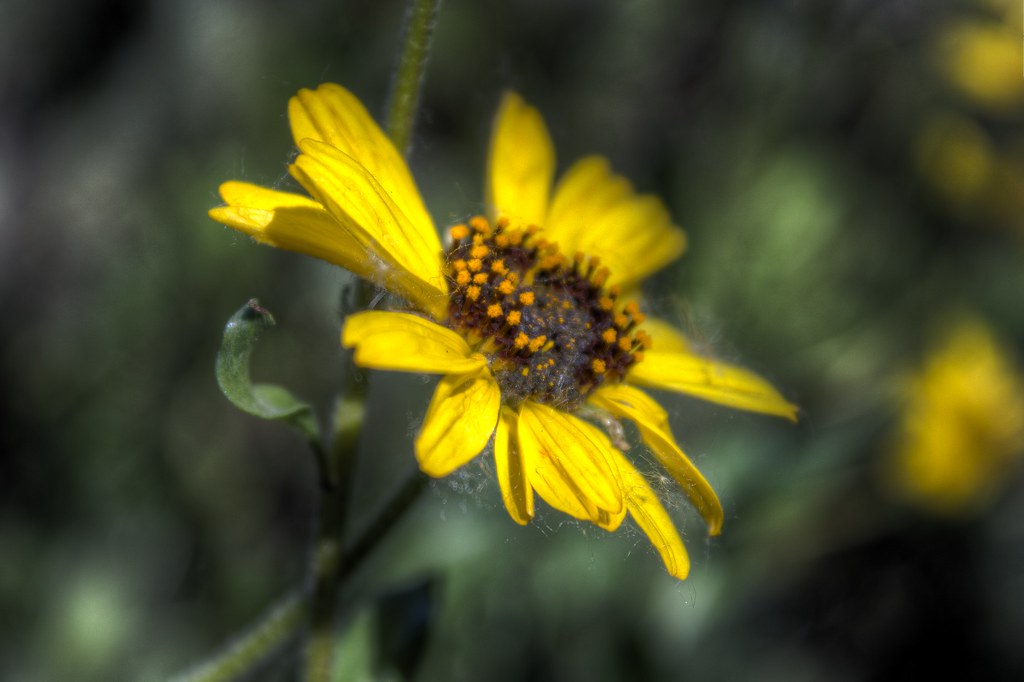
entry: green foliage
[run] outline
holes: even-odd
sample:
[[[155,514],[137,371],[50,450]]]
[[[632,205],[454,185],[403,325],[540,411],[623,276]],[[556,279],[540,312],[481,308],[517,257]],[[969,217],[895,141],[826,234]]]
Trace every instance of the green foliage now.
[[[257,299],[251,299],[232,316],[225,327],[222,344],[216,360],[216,374],[218,383],[225,396],[238,408],[261,419],[283,421],[299,430],[318,448],[320,443],[319,428],[311,407],[298,399],[288,390],[278,385],[253,383],[250,376],[250,359],[261,331],[276,323],[270,312],[259,305]]]

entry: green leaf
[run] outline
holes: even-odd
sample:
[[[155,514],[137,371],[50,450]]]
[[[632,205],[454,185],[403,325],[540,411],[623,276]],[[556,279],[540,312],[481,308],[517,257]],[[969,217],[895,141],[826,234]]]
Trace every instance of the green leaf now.
[[[287,389],[277,385],[252,383],[250,375],[250,358],[260,332],[265,328],[276,324],[270,312],[260,306],[256,299],[252,299],[231,317],[225,328],[222,344],[216,360],[216,374],[218,383],[225,396],[238,408],[252,415],[263,419],[283,421],[298,429],[313,443],[318,445],[320,441],[319,428],[311,407],[293,396]]]

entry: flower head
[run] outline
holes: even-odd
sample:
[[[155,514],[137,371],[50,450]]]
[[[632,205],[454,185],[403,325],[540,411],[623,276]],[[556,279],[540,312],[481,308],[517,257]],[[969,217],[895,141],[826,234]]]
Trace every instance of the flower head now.
[[[637,385],[685,393],[733,407],[795,419],[796,409],[763,380],[748,371],[693,354],[682,336],[665,323],[643,315],[637,291],[643,279],[683,254],[687,240],[658,198],[639,195],[599,157],[586,157],[570,167],[551,191],[555,165],[554,148],[540,114],[515,94],[505,94],[495,120],[488,163],[487,214],[450,228],[444,249],[404,161],[355,96],[336,84],[324,84],[314,91],[302,90],[289,103],[289,118],[300,154],[289,170],[312,198],[230,181],[220,188],[227,206],[211,209],[210,216],[263,242],[337,263],[408,301],[414,312],[365,311],[348,316],[342,332],[342,345],[355,349],[355,362],[362,367],[442,375],[414,445],[421,469],[433,477],[447,476],[493,444],[496,473],[507,512],[520,525],[534,517],[535,493],[554,508],[612,532],[629,513],[650,538],[671,574],[684,579],[690,564],[677,530],[646,479],[622,453],[622,435],[611,437],[581,414],[632,420],[650,450],[691,499],[713,535],[720,531],[724,513],[712,488],[675,442],[664,410]]]
[[[891,448],[887,471],[895,490],[927,511],[952,516],[968,513],[984,506],[998,490],[1024,454],[1024,382],[1014,371],[990,330],[978,320],[965,320],[958,324],[929,356],[923,368],[906,386],[906,401],[899,429]]]

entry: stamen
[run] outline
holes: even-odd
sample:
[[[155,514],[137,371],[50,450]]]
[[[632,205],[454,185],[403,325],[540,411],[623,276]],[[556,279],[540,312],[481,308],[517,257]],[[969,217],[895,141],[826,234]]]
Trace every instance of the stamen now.
[[[645,318],[634,300],[616,311],[620,287],[605,287],[613,273],[596,258],[580,252],[568,257],[534,225],[512,229],[504,217],[492,225],[482,216],[475,216],[465,223],[448,229],[453,242],[448,246],[446,278],[451,291],[448,326],[462,335],[473,350],[484,355],[507,403],[514,406],[528,399],[550,404],[571,412],[579,409],[592,392],[606,383],[621,381],[652,343],[646,331],[633,331]]]
[[[485,217],[478,215],[472,217],[469,222],[469,225],[477,232],[485,235],[490,233],[490,225]]]

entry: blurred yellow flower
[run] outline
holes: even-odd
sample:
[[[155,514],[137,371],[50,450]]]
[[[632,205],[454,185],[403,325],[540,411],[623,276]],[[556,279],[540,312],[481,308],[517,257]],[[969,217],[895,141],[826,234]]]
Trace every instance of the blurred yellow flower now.
[[[505,94],[496,117],[488,160],[487,203],[489,214],[452,227],[444,249],[405,162],[356,97],[336,84],[323,84],[314,91],[302,89],[288,104],[292,134],[301,152],[289,170],[312,198],[237,182],[225,182],[219,190],[227,205],[210,211],[212,217],[265,243],[334,262],[408,300],[414,312],[367,311],[348,316],[342,332],[342,345],[355,348],[355,363],[370,368],[442,375],[414,445],[420,468],[431,476],[444,477],[480,454],[492,441],[496,473],[506,510],[517,523],[526,524],[534,515],[534,492],[556,509],[613,532],[629,512],[651,540],[672,575],[684,579],[690,564],[677,530],[652,488],[619,449],[625,446],[616,418],[632,420],[650,450],[688,495],[714,535],[720,531],[724,513],[715,492],[674,440],[665,411],[636,385],[681,392],[728,406],[795,419],[797,410],[768,383],[746,370],[696,355],[668,324],[644,317],[637,303],[639,282],[683,253],[687,241],[657,197],[641,196],[600,157],[587,157],[572,165],[552,191],[555,152],[541,115],[515,94]],[[611,436],[578,414],[605,422]]]
[[[943,343],[927,358],[923,370],[908,383],[900,428],[892,448],[887,473],[898,492],[924,509],[938,514],[957,515],[969,513],[984,506],[1001,487],[1024,453],[1024,384],[1000,349],[990,330],[979,321],[964,321],[957,326]]]
[[[955,203],[962,206],[971,205],[983,195],[991,178],[995,161],[991,142],[985,131],[970,118],[948,111],[933,114],[926,122],[917,140],[916,159],[919,171],[932,186]]]
[[[948,26],[941,35],[940,44],[942,69],[948,81],[965,97],[978,105],[997,112],[1011,112],[1019,110],[1024,101],[1024,86],[1021,32],[1020,24],[961,20]]]

